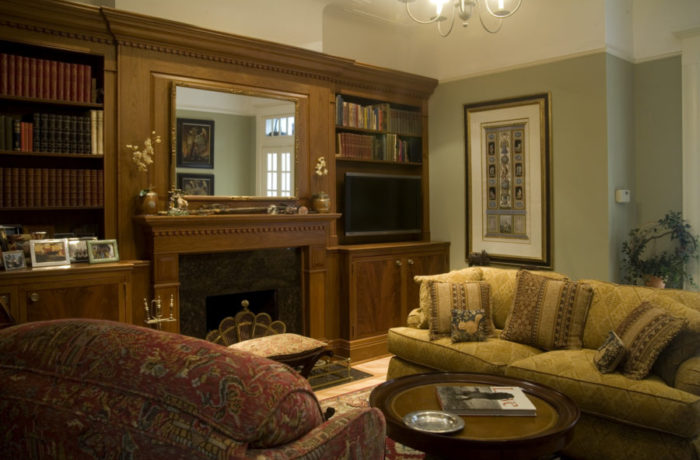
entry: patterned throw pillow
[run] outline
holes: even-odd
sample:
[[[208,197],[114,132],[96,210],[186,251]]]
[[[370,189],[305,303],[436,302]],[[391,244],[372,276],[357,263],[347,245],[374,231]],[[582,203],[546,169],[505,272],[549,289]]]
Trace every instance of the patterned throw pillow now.
[[[582,345],[582,336],[587,315],[593,296],[593,290],[589,284],[564,280],[557,280],[534,274],[522,269],[517,275],[513,306],[500,337],[506,340],[534,346],[544,350],[567,349],[580,349]]]
[[[429,334],[431,340],[450,335],[453,309],[464,310],[484,310],[487,317],[487,335],[492,333],[493,327],[491,320],[490,295],[489,285],[484,282],[473,282],[455,283],[432,281],[428,281],[429,305],[430,310],[429,323]]]
[[[622,371],[625,376],[639,380],[647,376],[658,356],[671,341],[687,325],[687,319],[675,317],[663,309],[655,306],[648,302],[642,302],[639,306],[630,312],[615,331],[622,340],[628,350],[628,357],[624,362]]]
[[[460,342],[485,341],[488,336],[488,321],[484,310],[467,310],[453,309],[451,320],[451,339],[453,343]]]
[[[610,331],[606,340],[603,344],[597,351],[594,357],[594,364],[601,373],[611,373],[615,370],[625,357],[627,352],[621,339],[614,331]]]

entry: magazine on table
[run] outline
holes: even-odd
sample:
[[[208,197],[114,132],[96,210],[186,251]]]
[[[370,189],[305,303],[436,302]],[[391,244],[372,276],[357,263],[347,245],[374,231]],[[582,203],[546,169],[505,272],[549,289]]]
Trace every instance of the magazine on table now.
[[[443,410],[459,415],[504,416],[536,416],[536,407],[520,387],[504,386],[437,386],[437,396]]]

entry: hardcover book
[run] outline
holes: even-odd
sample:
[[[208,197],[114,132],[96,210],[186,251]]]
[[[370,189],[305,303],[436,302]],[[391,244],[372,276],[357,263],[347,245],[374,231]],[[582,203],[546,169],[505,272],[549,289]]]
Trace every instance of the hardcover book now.
[[[459,415],[478,416],[536,416],[536,408],[520,387],[493,386],[436,386],[437,396],[443,410]]]

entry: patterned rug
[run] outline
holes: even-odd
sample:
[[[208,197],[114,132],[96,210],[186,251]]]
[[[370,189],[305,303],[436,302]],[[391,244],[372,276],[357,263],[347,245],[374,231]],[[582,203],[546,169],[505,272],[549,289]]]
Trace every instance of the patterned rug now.
[[[340,395],[322,400],[320,402],[324,412],[327,408],[331,407],[335,409],[335,414],[341,414],[345,412],[356,408],[369,407],[369,396],[374,386]],[[386,439],[385,456],[385,460],[410,460],[425,459],[425,453],[410,448],[394,441],[388,437]]]

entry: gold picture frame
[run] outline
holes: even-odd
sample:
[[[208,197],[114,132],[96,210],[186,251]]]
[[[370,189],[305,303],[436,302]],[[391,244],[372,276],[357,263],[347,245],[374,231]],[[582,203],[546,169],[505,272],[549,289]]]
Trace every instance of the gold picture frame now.
[[[485,251],[493,263],[545,269],[553,269],[552,237],[551,94],[544,93],[464,105],[465,123],[466,179],[466,258],[472,253]]]

